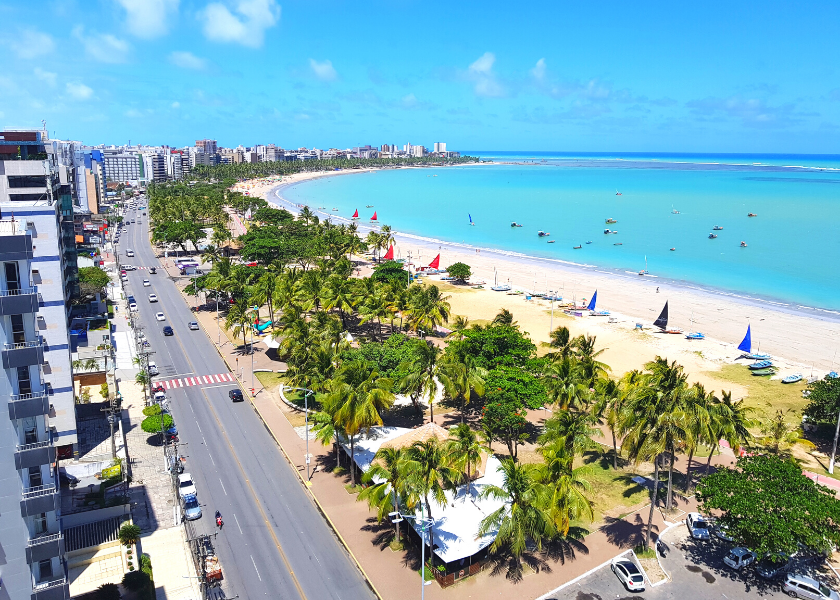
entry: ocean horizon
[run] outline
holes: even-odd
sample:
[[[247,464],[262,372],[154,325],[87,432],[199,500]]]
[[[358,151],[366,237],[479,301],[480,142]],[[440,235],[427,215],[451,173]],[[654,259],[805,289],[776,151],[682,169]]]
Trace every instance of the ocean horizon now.
[[[351,177],[328,177],[297,183],[282,190],[284,199],[316,209],[336,220],[348,219],[357,208],[365,225],[375,209],[380,223],[414,236],[513,254],[566,262],[618,274],[635,273],[646,268],[652,277],[799,308],[840,310],[840,282],[834,273],[840,252],[840,224],[832,218],[840,212],[840,155],[629,153],[600,153],[463,151],[467,154],[494,161],[492,165],[374,171]],[[511,228],[512,220],[524,226]],[[551,235],[538,237],[539,230]]]

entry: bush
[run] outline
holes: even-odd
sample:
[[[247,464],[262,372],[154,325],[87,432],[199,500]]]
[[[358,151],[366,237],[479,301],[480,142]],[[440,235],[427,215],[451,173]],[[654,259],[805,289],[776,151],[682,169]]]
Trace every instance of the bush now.
[[[153,581],[152,563],[150,558],[148,554],[142,553],[140,559],[140,563],[142,572],[146,573]]]
[[[162,429],[165,430],[173,426],[174,422],[172,418],[169,414],[163,414],[161,415],[149,416],[141,422],[141,428],[144,432],[152,434],[155,433],[160,433]]]
[[[121,595],[117,584],[111,583],[106,583],[99,586],[95,592],[92,595],[93,600],[120,600]]]
[[[131,546],[137,543],[141,533],[141,530],[139,526],[131,524],[125,524],[120,528],[118,536],[121,543],[125,546]]]
[[[153,585],[151,579],[147,574],[141,571],[134,571],[124,575],[122,582],[123,587],[132,592],[138,592],[149,588]]]
[[[150,406],[143,409],[143,415],[147,416],[147,417],[159,415],[161,412],[161,408],[159,404],[154,404]]]

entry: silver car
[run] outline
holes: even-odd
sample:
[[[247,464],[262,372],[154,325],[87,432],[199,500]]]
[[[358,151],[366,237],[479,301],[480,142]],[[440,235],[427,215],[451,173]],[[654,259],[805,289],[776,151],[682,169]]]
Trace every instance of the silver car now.
[[[692,512],[687,515],[686,524],[692,538],[700,540],[709,540],[710,536],[709,532],[710,526],[709,522],[700,513]]]
[[[184,515],[186,520],[194,520],[198,519],[202,516],[202,512],[196,496],[193,493],[184,498]]]
[[[797,574],[787,574],[783,585],[783,589],[790,597],[797,598],[803,598],[811,600],[840,600],[840,595],[835,591],[829,588],[824,584],[808,576]]]
[[[630,560],[624,559],[616,559],[611,564],[612,570],[628,591],[645,591],[644,577],[636,564]]]

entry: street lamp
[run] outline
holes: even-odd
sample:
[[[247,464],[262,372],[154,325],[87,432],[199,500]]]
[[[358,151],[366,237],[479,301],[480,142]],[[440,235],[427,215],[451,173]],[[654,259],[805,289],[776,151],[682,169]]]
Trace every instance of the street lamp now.
[[[316,393],[308,388],[294,387],[284,387],[285,390],[291,390],[302,391],[304,392],[305,408],[305,424],[306,452],[305,461],[307,476],[307,484],[309,484],[310,476],[310,472],[309,468],[310,462],[310,457],[308,449],[309,436],[308,419],[308,396]]]
[[[401,522],[405,519],[414,519],[420,526],[421,536],[421,600],[424,600],[424,596],[425,586],[430,584],[432,581],[426,582],[425,579],[425,541],[423,538],[423,534],[431,524],[432,520],[424,517],[418,517],[410,515],[405,515],[397,511],[388,513],[391,518],[392,516],[392,523],[397,524]]]

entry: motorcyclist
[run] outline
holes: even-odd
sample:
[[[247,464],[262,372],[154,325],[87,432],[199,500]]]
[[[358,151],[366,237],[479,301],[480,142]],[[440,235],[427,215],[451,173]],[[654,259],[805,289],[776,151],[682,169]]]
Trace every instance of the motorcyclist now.
[[[216,524],[220,530],[223,526],[223,522],[221,513],[217,510],[215,514]]]

